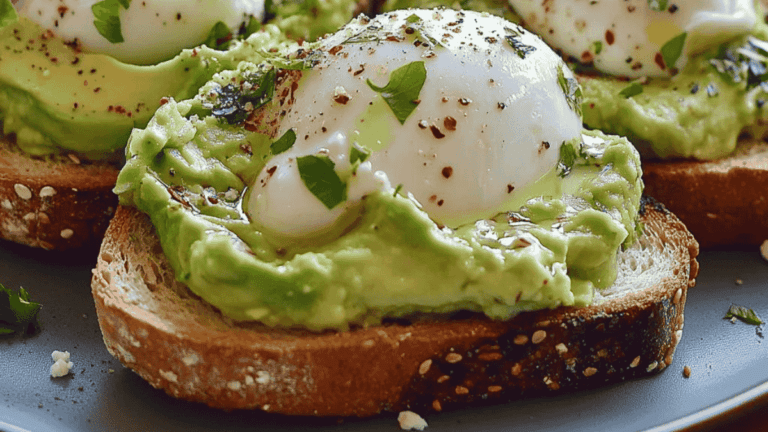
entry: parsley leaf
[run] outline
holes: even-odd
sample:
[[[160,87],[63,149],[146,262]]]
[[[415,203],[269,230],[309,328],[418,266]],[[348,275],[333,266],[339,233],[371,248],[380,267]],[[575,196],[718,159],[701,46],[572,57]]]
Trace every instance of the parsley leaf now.
[[[633,82],[619,92],[619,95],[625,98],[629,98],[637,95],[643,93],[643,87],[641,83],[637,82]]]
[[[223,87],[219,87],[215,91],[217,95],[215,102],[210,107],[214,116],[225,119],[230,124],[239,124],[245,121],[250,113],[272,100],[274,93],[277,69],[269,65],[261,65],[259,71],[244,78],[248,86],[242,85],[229,84]]]
[[[91,8],[95,19],[94,25],[100,34],[111,43],[120,43],[124,41],[121,31],[121,25],[119,15],[119,11],[121,6],[127,10],[131,0],[103,0],[103,1],[93,4]]]
[[[558,73],[558,83],[563,93],[570,108],[581,117],[582,113],[582,105],[583,95],[582,90],[577,81],[573,78],[566,78],[564,70],[565,66],[561,64]]]
[[[669,0],[648,0],[648,4],[650,9],[656,11],[663,11],[667,9],[668,1]]]
[[[294,144],[296,140],[296,135],[295,130],[291,128],[286,131],[281,137],[270,145],[270,149],[273,155],[276,155],[284,152],[291,148]]]
[[[597,40],[599,41],[595,41],[591,44],[592,48],[593,51],[596,55],[601,53],[603,47],[602,42],[602,41]]]
[[[346,183],[342,181],[334,170],[335,164],[326,156],[307,155],[296,159],[300,176],[306,187],[330,210],[340,203],[346,200]]]
[[[221,21],[218,21],[211,29],[203,43],[204,44],[213,49],[221,51],[226,50],[230,45],[232,38],[232,34],[228,26]]]
[[[758,325],[763,324],[763,320],[751,309],[738,305],[732,304],[724,317],[724,319],[738,318],[746,323],[754,325]]]
[[[687,34],[685,31],[679,35],[674,37],[668,41],[662,46],[660,51],[665,64],[668,68],[672,68],[681,55],[683,50]]]
[[[39,326],[37,320],[37,315],[42,306],[38,303],[32,302],[27,291],[20,287],[18,294],[0,285],[0,335],[10,334],[16,332],[33,333]]]
[[[515,52],[521,59],[525,59],[526,55],[527,55],[535,51],[537,49],[534,47],[523,43],[518,39],[522,34],[508,27],[504,27],[507,34],[505,38],[510,46],[512,47]]]
[[[391,73],[390,79],[386,86],[382,87],[378,87],[368,79],[367,83],[372,90],[381,94],[381,95],[392,110],[399,122],[403,125],[407,118],[415,109],[418,104],[419,95],[426,78],[426,70],[423,61],[415,61],[407,64],[395,70]]]
[[[564,142],[561,146],[560,149],[558,168],[559,173],[557,174],[561,177],[566,177],[571,171],[575,163],[578,156],[576,149],[573,144]]]
[[[18,15],[10,0],[0,0],[0,28],[3,28],[18,21]]]
[[[365,161],[369,156],[370,154],[365,148],[354,142],[350,149],[350,155],[349,160],[351,165],[359,161],[361,163]]]

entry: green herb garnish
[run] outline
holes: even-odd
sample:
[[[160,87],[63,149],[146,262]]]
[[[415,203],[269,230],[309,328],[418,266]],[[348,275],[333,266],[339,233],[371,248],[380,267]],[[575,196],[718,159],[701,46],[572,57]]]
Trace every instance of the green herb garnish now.
[[[406,18],[407,26],[406,33],[412,32],[412,33],[421,38],[420,40],[431,48],[440,45],[440,42],[435,38],[428,34],[424,25],[422,18],[415,14],[413,14]]]
[[[591,44],[592,46],[592,50],[596,55],[601,53],[603,47],[602,42],[603,41],[595,41]]]
[[[274,93],[277,71],[273,66],[261,63],[259,71],[244,77],[249,86],[230,84],[215,89],[216,99],[210,108],[214,116],[222,118],[230,124],[238,124],[244,122],[250,113],[272,100]]]
[[[346,183],[342,181],[334,170],[335,164],[326,156],[319,156],[311,155],[296,158],[300,176],[306,187],[330,210],[340,203],[346,200]]]
[[[577,81],[573,78],[568,78],[565,76],[564,65],[560,65],[558,72],[558,83],[563,93],[570,108],[581,117],[582,113],[582,103],[583,97],[582,90]]]
[[[764,323],[762,319],[751,309],[738,305],[732,304],[723,319],[729,319],[736,318],[746,323],[754,325],[760,325]]]
[[[286,131],[281,137],[270,145],[270,149],[273,155],[276,155],[284,152],[291,148],[294,144],[296,140],[296,135],[295,130],[291,128]]]
[[[521,59],[525,59],[526,55],[527,55],[535,51],[537,49],[535,47],[522,43],[519,39],[522,35],[521,33],[514,30],[508,27],[505,27],[506,34],[505,38],[510,46],[512,47],[515,52]]]
[[[620,91],[619,95],[625,98],[629,98],[637,95],[643,93],[643,87],[641,83],[637,82],[632,82],[627,86]]]
[[[393,195],[393,197],[396,197],[402,189],[403,188],[403,184],[398,184],[395,189]]]
[[[121,31],[121,25],[119,16],[120,6],[128,10],[131,0],[103,0],[103,1],[93,4],[91,8],[95,19],[94,25],[100,34],[111,43],[120,43],[124,41]]]
[[[372,90],[381,94],[384,99],[393,112],[400,123],[403,124],[407,118],[415,109],[418,104],[419,95],[426,78],[426,70],[423,61],[415,61],[407,64],[395,70],[391,73],[389,82],[383,87],[379,87],[374,84],[368,78],[367,83]]]
[[[648,4],[650,9],[656,11],[663,11],[667,9],[668,1],[669,0],[648,0]]]
[[[668,41],[662,46],[660,51],[666,67],[673,68],[676,62],[682,54],[687,34],[685,31],[679,35],[674,37]]]
[[[8,0],[0,0],[0,28],[3,28],[18,21],[18,15],[12,3]]]
[[[228,26],[224,22],[219,21],[212,27],[203,43],[204,44],[213,49],[222,51],[228,49],[232,39],[232,34]]]
[[[365,161],[369,156],[370,154],[365,148],[354,142],[350,149],[350,155],[349,160],[352,165],[359,161],[361,163]]]
[[[578,156],[576,149],[573,144],[565,142],[561,145],[560,150],[558,168],[558,176],[563,177],[569,175],[575,163]]]
[[[42,306],[38,303],[32,302],[27,291],[21,287],[17,293],[0,285],[0,335],[11,334],[17,332],[32,333],[39,328],[37,320],[37,315]]]

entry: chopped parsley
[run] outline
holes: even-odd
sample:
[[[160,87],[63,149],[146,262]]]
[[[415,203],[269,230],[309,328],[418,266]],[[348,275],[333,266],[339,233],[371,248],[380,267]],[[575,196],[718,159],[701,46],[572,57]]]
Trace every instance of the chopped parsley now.
[[[305,185],[310,191],[316,197],[330,210],[340,203],[346,200],[346,183],[342,181],[334,170],[335,164],[326,156],[307,155],[296,159],[300,177]]]
[[[369,156],[370,154],[365,148],[354,142],[350,149],[350,155],[349,160],[351,164],[355,164],[357,162],[363,163]]]
[[[246,77],[244,81],[238,85],[232,83],[215,90],[217,96],[211,107],[212,114],[217,117],[222,118],[230,124],[238,124],[244,122],[252,111],[262,106],[272,100],[274,92],[277,73],[275,67],[265,64],[261,64],[259,71]]]
[[[575,163],[578,156],[577,151],[573,144],[568,142],[564,142],[560,148],[560,156],[558,166],[558,176],[563,177],[569,175]]]
[[[0,0],[0,28],[3,28],[18,21],[18,15],[12,3],[8,0]]]
[[[573,78],[566,78],[564,70],[565,66],[561,64],[558,73],[558,83],[563,93],[570,108],[581,117],[582,113],[582,105],[583,95],[582,90],[577,81]]]
[[[619,95],[625,98],[629,98],[643,93],[643,85],[639,82],[636,81],[631,83],[620,91]]]
[[[592,46],[592,50],[596,55],[601,53],[603,47],[602,42],[602,41],[597,40],[599,41],[595,41],[590,45]]]
[[[667,9],[668,4],[668,0],[648,0],[648,4],[650,9],[656,11],[663,11]]]
[[[367,83],[372,90],[381,94],[384,99],[393,112],[400,123],[404,124],[409,115],[413,112],[418,104],[419,95],[426,79],[426,70],[423,61],[415,61],[407,64],[393,71],[390,76],[389,82],[383,87],[379,87],[374,84],[368,78]]]
[[[683,49],[687,35],[688,33],[684,32],[679,35],[672,38],[663,45],[660,50],[664,63],[667,68],[673,68],[678,59],[682,55]]]
[[[286,131],[281,137],[270,145],[270,149],[273,155],[276,155],[284,152],[291,148],[294,144],[296,140],[296,135],[295,130],[291,128]]]
[[[508,43],[513,49],[520,59],[525,59],[526,55],[527,55],[535,51],[537,49],[534,47],[523,43],[518,39],[521,37],[521,33],[514,30],[508,27],[504,27],[507,34],[505,38]]]
[[[440,45],[439,41],[427,33],[423,19],[416,14],[412,14],[406,19],[407,25],[406,30],[406,34],[414,34],[422,39],[418,39],[420,40],[431,48]]]
[[[765,322],[751,309],[738,305],[732,304],[723,319],[731,319],[736,318],[746,323],[754,325],[760,325]]]
[[[216,50],[226,50],[230,45],[232,38],[232,34],[228,26],[224,22],[219,21],[212,27],[203,43],[209,47]]]
[[[95,19],[93,23],[99,33],[111,43],[120,43],[124,42],[123,36],[121,30],[121,24],[119,15],[120,7],[127,9],[129,8],[131,0],[103,0],[92,5],[91,9]]]
[[[735,84],[740,84],[746,82],[746,88],[750,89],[760,85],[764,91],[768,91],[768,42],[753,37],[749,37],[746,42],[739,46],[734,46],[722,47],[716,58],[710,59],[710,63],[724,79]]]
[[[29,334],[37,330],[39,327],[37,319],[37,315],[42,306],[38,303],[32,302],[27,291],[20,287],[19,292],[14,292],[0,285],[0,335],[5,335],[20,332]]]

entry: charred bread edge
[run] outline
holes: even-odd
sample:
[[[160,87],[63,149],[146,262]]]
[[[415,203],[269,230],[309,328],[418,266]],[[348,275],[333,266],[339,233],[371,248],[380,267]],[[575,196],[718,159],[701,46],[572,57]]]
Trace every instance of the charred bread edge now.
[[[272,329],[258,324],[232,322],[192,294],[184,285],[175,281],[149,219],[135,208],[119,207],[105,237],[91,284],[103,337],[109,352],[155,387],[175,397],[226,409],[256,409],[294,415],[337,416],[370,416],[385,411],[413,410],[423,414],[478,403],[495,403],[526,396],[587,388],[659,372],[669,365],[682,335],[685,300],[698,272],[698,244],[677,218],[655,201],[645,200],[640,214],[646,230],[640,250],[647,255],[661,248],[670,255],[670,266],[655,286],[606,299],[600,304],[582,308],[565,307],[522,314],[506,322],[493,321],[476,315],[445,321],[397,322],[345,332],[312,333],[307,331]]]
[[[713,161],[643,161],[643,178],[645,185],[645,192],[661,201],[683,221],[703,247],[726,245],[758,245],[768,239],[768,143],[752,138],[743,138],[738,152],[724,159]]]
[[[35,247],[60,250],[79,248],[99,243],[117,206],[117,198],[112,192],[119,170],[114,164],[105,162],[94,163],[83,161],[74,156],[34,157],[23,153],[5,138],[0,138],[0,238]]]

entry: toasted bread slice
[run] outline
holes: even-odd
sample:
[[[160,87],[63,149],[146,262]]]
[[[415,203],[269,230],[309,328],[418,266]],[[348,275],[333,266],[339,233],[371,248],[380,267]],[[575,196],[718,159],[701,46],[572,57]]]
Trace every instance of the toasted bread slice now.
[[[660,200],[683,221],[703,247],[740,244],[757,245],[768,239],[768,143],[761,140],[745,137],[740,142],[736,152],[727,158],[714,161],[643,161],[643,177],[647,193]]]
[[[22,152],[8,138],[0,138],[0,238],[35,247],[62,250],[98,244],[102,237],[117,206],[117,198],[112,192],[119,170],[116,165],[106,162],[84,162],[73,156],[56,156],[34,157]]]
[[[104,340],[110,353],[153,385],[176,397],[224,409],[255,408],[292,415],[341,416],[369,416],[385,411],[413,410],[422,413],[478,403],[500,402],[524,396],[592,387],[661,371],[669,364],[682,335],[684,306],[687,292],[698,272],[698,245],[682,223],[657,202],[645,201],[642,214],[645,232],[638,243],[620,254],[620,276],[613,286],[597,295],[594,305],[583,308],[566,307],[521,314],[508,321],[494,321],[477,314],[406,322],[401,320],[374,327],[318,333],[271,328],[255,323],[234,322],[198,298],[174,278],[148,217],[133,208],[119,207],[105,237],[91,284]]]

